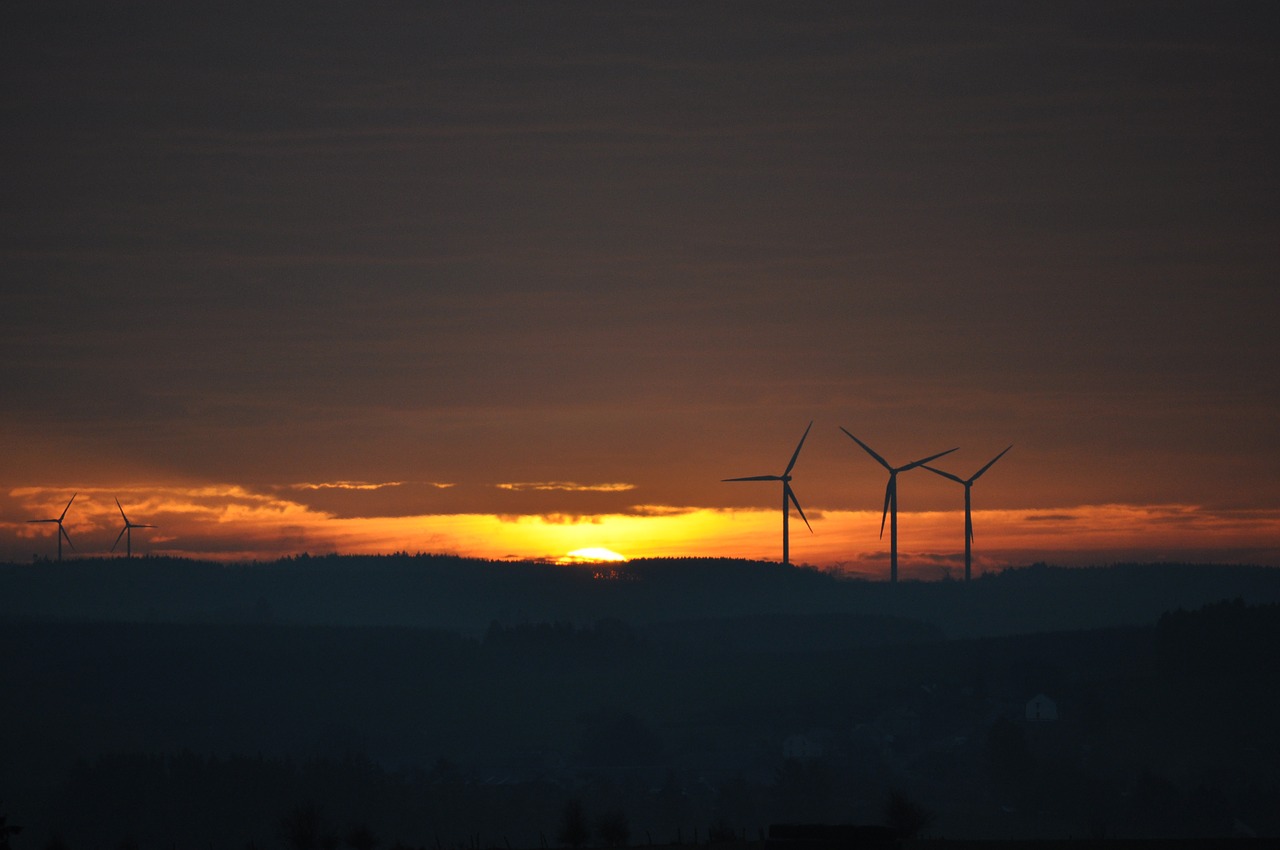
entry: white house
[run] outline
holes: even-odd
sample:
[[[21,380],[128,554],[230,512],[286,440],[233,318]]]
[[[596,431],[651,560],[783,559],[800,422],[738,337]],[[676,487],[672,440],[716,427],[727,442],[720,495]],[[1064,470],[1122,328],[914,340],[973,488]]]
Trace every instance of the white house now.
[[[1026,705],[1025,716],[1027,721],[1034,722],[1054,721],[1058,720],[1058,710],[1055,702],[1041,692],[1029,700]]]

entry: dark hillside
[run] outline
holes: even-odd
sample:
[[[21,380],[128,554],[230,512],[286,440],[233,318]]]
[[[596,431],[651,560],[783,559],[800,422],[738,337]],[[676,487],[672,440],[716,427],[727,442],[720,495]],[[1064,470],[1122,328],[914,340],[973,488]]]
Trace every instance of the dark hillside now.
[[[751,618],[699,625],[707,640],[672,642],[612,619],[593,624],[492,622],[482,639],[418,629],[289,625],[14,623],[0,626],[0,669],[5,670],[7,699],[0,704],[0,782],[11,810],[42,829],[90,830],[81,819],[149,810],[173,839],[183,799],[163,791],[175,769],[220,806],[248,806],[224,785],[229,771],[264,789],[253,809],[258,824],[303,802],[294,792],[304,787],[327,806],[429,843],[428,829],[466,836],[502,821],[513,839],[535,846],[570,796],[629,812],[634,829],[687,834],[721,820],[752,830],[788,819],[869,821],[891,787],[904,791],[934,814],[940,835],[1050,836],[1099,832],[1119,836],[1221,835],[1237,820],[1264,835],[1278,832],[1280,739],[1274,728],[1280,698],[1270,686],[1280,607],[1229,602],[1170,614],[1146,627],[943,640],[909,625],[910,642],[858,642],[859,630],[836,619],[823,625],[831,645],[779,647],[731,640]],[[1042,693],[1053,701],[1056,721],[1028,723],[1027,700]],[[403,813],[410,799],[428,800],[434,827]],[[801,756],[787,755],[799,735],[807,742]]]
[[[514,845],[536,846],[555,831],[560,806],[577,797],[595,813],[626,811],[634,840],[646,829],[659,842],[719,823],[750,831],[787,820],[875,821],[891,789],[933,813],[935,834],[957,836],[1218,836],[1239,824],[1268,836],[1279,832],[1280,696],[1272,686],[1280,629],[1274,569],[1144,564],[1082,571],[1038,567],[992,575],[969,584],[847,582],[815,571],[730,561],[654,561],[602,573],[542,565],[401,557],[304,559],[237,567],[145,559],[0,566],[0,672],[0,786],[7,812],[43,836],[58,830],[89,847],[95,818],[142,845],[200,844],[198,833],[174,831],[189,818],[177,787],[198,788],[214,808],[254,810],[239,833],[228,827],[229,847],[272,840],[263,826],[309,801],[419,844],[465,845],[498,823]],[[251,804],[228,788],[229,777],[262,790]]]
[[[452,630],[479,638],[490,622],[572,622],[582,625],[613,617],[639,627],[745,617],[814,617],[817,624],[830,614],[899,619],[882,621],[891,630],[909,621],[962,637],[1152,624],[1164,612],[1238,598],[1249,604],[1280,603],[1280,568],[1176,564],[1122,565],[1085,569],[1034,566],[985,575],[969,584],[954,581],[889,583],[847,580],[817,570],[727,559],[655,559],[599,568],[481,561],[444,556],[304,556],[270,563],[229,565],[167,559],[92,559],[0,565],[0,619],[200,623],[257,623],[398,626]]]

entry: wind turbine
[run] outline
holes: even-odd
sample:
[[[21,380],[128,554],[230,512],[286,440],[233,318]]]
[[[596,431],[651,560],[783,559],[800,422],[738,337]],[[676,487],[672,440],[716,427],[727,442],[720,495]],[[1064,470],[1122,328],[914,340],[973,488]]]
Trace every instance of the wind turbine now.
[[[958,450],[955,448],[914,461],[900,467],[893,467],[871,448],[841,426],[840,430],[852,439],[889,472],[889,477],[885,493],[885,500],[880,533],[882,539],[886,515],[890,518],[891,540],[891,583],[897,583],[897,485],[896,480],[898,474],[923,465],[932,460]]]
[[[56,518],[28,520],[27,523],[53,523],[57,524],[58,530],[57,536],[58,550],[58,561],[62,560],[62,541],[64,537],[68,545],[74,550],[74,546],[71,541],[69,536],[64,527],[63,521],[72,503],[79,493],[75,493],[68,502],[61,514]]]
[[[133,528],[154,528],[157,526],[146,524],[132,523],[125,514],[117,498],[116,503],[122,517],[124,524],[119,534],[110,551],[114,552],[122,536],[126,539],[126,557],[131,558],[131,532]]]
[[[802,446],[813,424],[811,420],[784,471],[781,475],[764,475],[726,479],[721,480],[727,482],[754,481],[782,481],[782,564],[789,565],[789,507],[793,505],[812,534],[812,529],[790,485],[792,479],[790,474],[796,462]]]
[[[971,515],[971,488],[974,482],[1009,450],[1013,447],[1010,445],[991,460],[969,478],[964,480],[955,475],[925,464],[925,468],[939,475],[959,483],[964,486],[965,503],[965,582],[970,581],[971,565],[971,547],[973,536],[973,531]]]

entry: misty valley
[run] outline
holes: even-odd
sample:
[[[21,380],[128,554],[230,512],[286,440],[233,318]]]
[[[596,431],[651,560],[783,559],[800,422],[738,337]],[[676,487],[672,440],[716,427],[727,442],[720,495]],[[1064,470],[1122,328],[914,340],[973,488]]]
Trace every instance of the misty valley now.
[[[23,828],[13,847],[546,847],[761,841],[772,824],[876,824],[917,839],[1246,837],[1280,835],[1280,699],[1271,683],[1280,635],[1280,570],[1242,566],[1159,564],[1068,569],[1037,565],[960,581],[882,583],[850,580],[812,569],[725,559],[666,559],[581,567],[401,555],[380,557],[306,557],[240,566],[148,558],[0,565],[0,815]]]

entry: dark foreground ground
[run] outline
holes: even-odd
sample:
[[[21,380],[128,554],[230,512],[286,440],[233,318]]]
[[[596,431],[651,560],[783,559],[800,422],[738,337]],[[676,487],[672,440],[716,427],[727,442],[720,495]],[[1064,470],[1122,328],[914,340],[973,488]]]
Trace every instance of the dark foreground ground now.
[[[1068,571],[1037,567],[965,584],[876,586],[762,564],[677,562],[645,565],[628,579],[603,581],[560,570],[407,558],[302,560],[235,570],[166,562],[0,566],[0,815],[25,829],[10,842],[16,850],[349,847],[460,849],[557,847],[567,806],[582,805],[588,846],[604,846],[609,823],[633,846],[705,844],[710,835],[760,837],[776,823],[883,823],[894,796],[928,816],[917,847],[1246,847],[1226,835],[1280,836],[1280,690],[1273,686],[1280,641],[1280,570],[1164,565]],[[1055,841],[939,841],[940,837]],[[1061,841],[1101,834],[1110,842]]]

